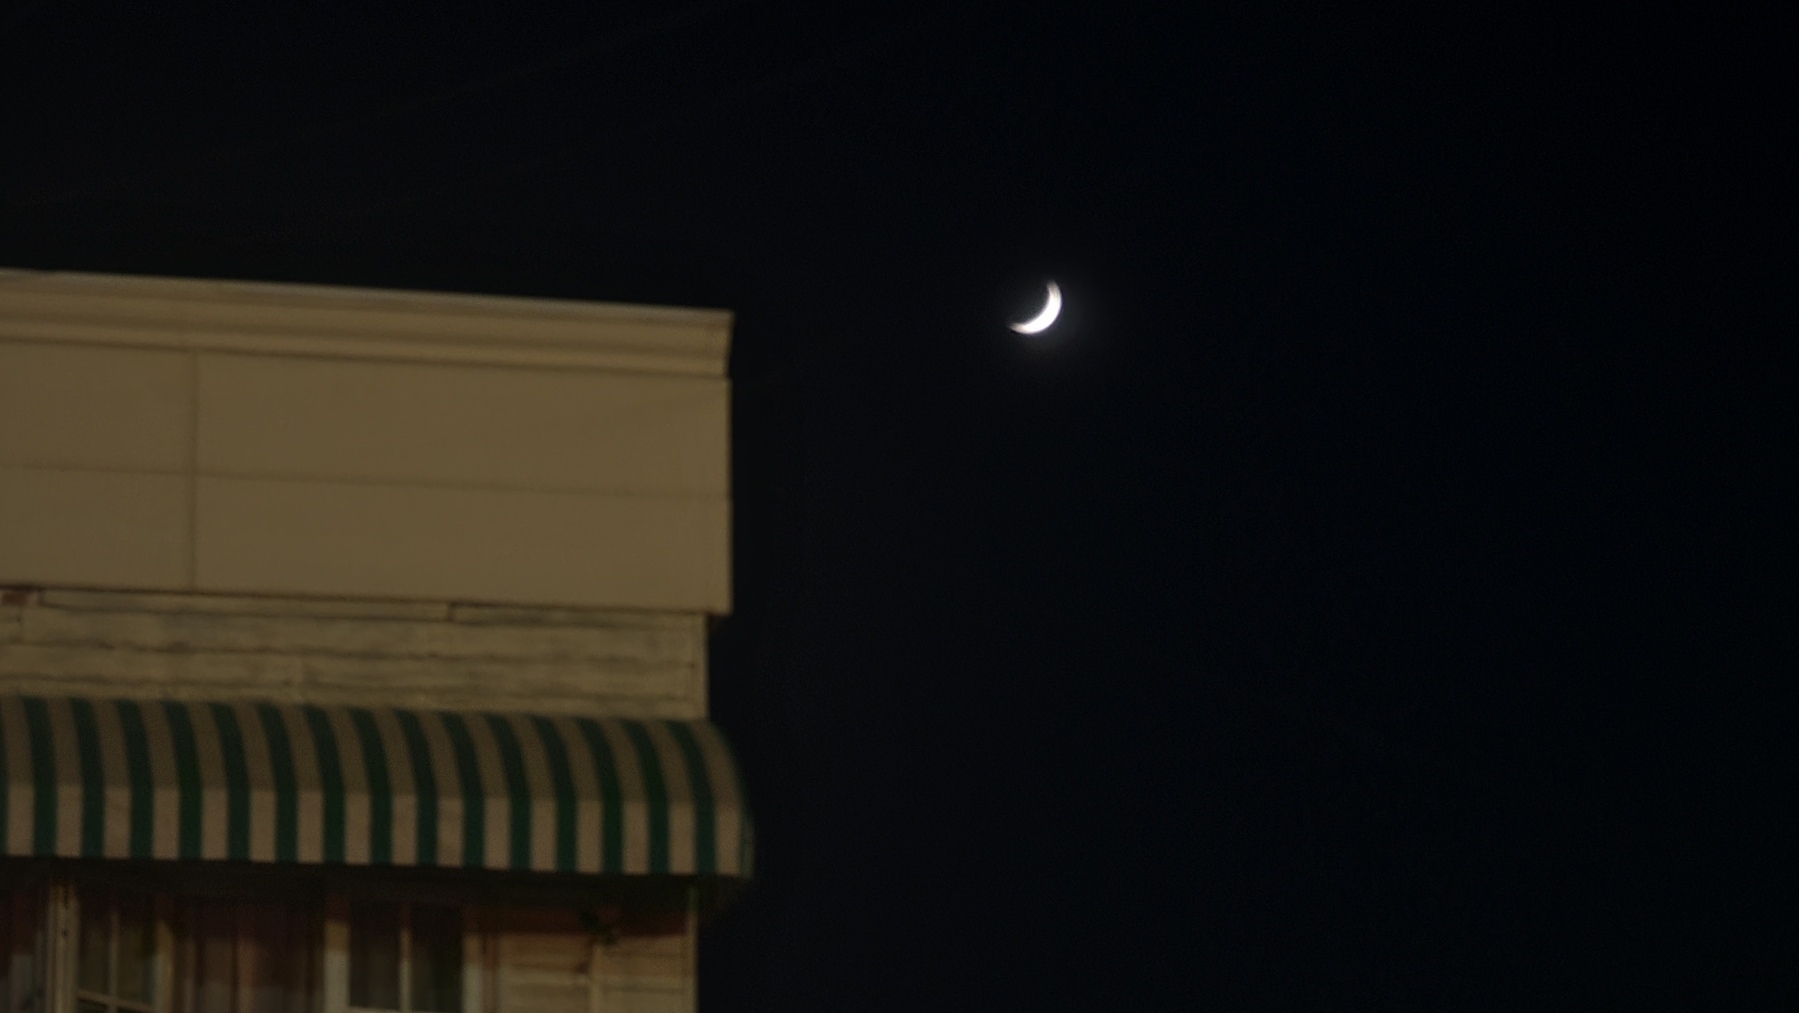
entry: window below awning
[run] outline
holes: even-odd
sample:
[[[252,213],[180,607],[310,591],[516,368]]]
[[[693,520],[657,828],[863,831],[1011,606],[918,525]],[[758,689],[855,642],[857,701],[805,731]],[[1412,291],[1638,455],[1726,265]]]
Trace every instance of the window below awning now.
[[[718,729],[704,721],[641,720],[276,704],[0,696],[0,855],[68,858],[246,862],[583,874],[748,878],[752,865],[751,826],[734,760]]]

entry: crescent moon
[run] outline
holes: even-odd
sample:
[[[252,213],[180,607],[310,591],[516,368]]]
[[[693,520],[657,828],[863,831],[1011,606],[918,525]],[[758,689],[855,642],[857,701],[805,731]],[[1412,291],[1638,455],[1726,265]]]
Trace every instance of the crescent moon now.
[[[1047,292],[1044,306],[1038,314],[1029,320],[1009,324],[1010,329],[1021,334],[1032,335],[1040,333],[1052,325],[1058,317],[1062,306],[1062,297],[1058,286],[1053,281],[1047,283]]]

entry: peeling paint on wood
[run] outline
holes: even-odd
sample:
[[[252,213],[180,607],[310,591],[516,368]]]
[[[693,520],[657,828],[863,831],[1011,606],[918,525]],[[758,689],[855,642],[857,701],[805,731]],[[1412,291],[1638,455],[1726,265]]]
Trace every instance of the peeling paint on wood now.
[[[705,619],[697,614],[475,606],[417,602],[364,602],[230,596],[49,590],[32,604],[0,606],[0,691],[182,699],[255,699],[357,705],[680,718],[705,717]]]

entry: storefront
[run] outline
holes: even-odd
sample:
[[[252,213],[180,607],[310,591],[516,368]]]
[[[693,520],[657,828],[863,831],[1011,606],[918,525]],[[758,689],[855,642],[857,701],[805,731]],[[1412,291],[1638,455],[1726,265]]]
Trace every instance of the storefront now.
[[[515,936],[552,936],[566,969],[591,973],[590,989],[603,989],[607,962],[621,937],[685,937],[692,917],[722,900],[721,884],[747,875],[749,836],[733,765],[722,740],[705,722],[642,721],[374,709],[0,696],[0,808],[8,870],[6,993],[15,1011],[67,1009],[71,991],[78,1010],[477,1010],[497,1007],[550,1008],[544,998],[520,1006],[536,958]],[[569,967],[571,954],[592,967]]]
[[[728,317],[701,311],[20,272],[0,275],[0,413],[0,1009],[26,1013],[261,1013],[265,1011],[675,1011],[695,1008],[696,923],[726,905],[752,874],[752,829],[736,764],[705,712],[706,626],[728,609],[723,356]]]

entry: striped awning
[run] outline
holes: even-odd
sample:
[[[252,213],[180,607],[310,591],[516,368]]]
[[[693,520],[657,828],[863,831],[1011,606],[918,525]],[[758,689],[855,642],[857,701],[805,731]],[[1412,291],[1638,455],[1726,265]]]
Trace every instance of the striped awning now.
[[[135,859],[218,860],[605,874],[661,874],[748,877],[751,869],[751,827],[733,760],[718,730],[704,721],[638,720],[319,706],[0,696],[0,841],[5,855]]]

